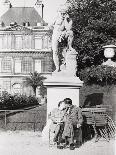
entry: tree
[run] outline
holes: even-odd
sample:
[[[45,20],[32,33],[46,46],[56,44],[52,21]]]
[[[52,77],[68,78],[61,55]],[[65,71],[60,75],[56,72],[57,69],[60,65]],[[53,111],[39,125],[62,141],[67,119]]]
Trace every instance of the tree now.
[[[44,88],[43,84],[43,80],[44,80],[47,78],[41,75],[43,74],[35,72],[34,73],[30,73],[30,76],[25,78],[24,85],[26,86],[30,86],[34,89],[33,90],[36,97],[36,89],[39,85],[41,88],[41,90],[43,86]]]
[[[112,0],[67,0],[71,5],[70,9],[68,10],[68,14],[69,14],[73,21],[73,27],[74,37],[73,46],[76,50],[78,53],[78,70],[84,69],[85,67],[89,67],[93,65],[95,66],[101,64],[105,58],[104,59],[103,50],[102,46],[109,44],[116,44],[116,1]]]

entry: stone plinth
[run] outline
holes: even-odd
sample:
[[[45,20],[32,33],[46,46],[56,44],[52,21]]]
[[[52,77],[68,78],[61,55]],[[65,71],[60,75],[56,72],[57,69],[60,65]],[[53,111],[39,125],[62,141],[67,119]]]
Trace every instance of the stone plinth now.
[[[57,74],[59,73],[55,74],[54,74],[45,81],[44,84],[45,85],[47,86],[47,122],[46,126],[43,131],[43,139],[47,141],[49,128],[50,120],[48,119],[48,115],[53,109],[58,107],[58,105],[59,101],[60,101],[66,98],[70,98],[72,99],[72,103],[75,105],[79,106],[79,90],[81,86],[82,88],[83,83],[78,77],[70,76],[66,76],[66,73],[62,74]]]
[[[112,67],[116,67],[116,62],[115,62],[110,59],[109,59],[105,62],[101,64],[103,65],[112,66]]]
[[[49,114],[54,107],[55,109],[58,105],[59,101],[63,100],[65,98],[71,98],[74,105],[80,106],[79,105],[79,90],[83,83],[82,82],[78,77],[71,77],[55,76],[51,76],[51,78],[47,79],[44,84],[47,86],[47,113]]]

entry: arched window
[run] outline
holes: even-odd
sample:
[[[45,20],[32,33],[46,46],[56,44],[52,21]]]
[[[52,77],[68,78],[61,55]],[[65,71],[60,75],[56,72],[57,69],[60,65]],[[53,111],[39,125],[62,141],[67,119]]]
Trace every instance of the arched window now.
[[[13,86],[13,93],[16,94],[21,94],[22,93],[22,89],[21,84],[17,83],[16,82]]]

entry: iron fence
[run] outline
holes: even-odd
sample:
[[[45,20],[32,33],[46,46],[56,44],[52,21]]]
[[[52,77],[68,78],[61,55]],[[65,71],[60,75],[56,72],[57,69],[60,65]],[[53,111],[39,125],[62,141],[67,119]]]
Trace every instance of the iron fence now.
[[[0,128],[4,130],[33,130],[34,132],[37,131],[42,131],[42,130],[46,123],[46,110],[26,110],[23,109],[19,110],[0,110]]]

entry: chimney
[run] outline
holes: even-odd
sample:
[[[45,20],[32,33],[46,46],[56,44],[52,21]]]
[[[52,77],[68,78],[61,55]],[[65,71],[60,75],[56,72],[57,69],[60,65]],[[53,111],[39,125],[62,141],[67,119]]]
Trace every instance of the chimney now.
[[[12,7],[11,2],[9,0],[5,0],[3,4],[4,6],[7,10]]]
[[[10,1],[8,0],[2,0],[2,7],[1,5],[3,12],[2,10],[2,15],[8,11],[12,6]]]
[[[35,8],[39,15],[43,18],[43,11],[44,5],[42,0],[37,0],[35,4]]]

